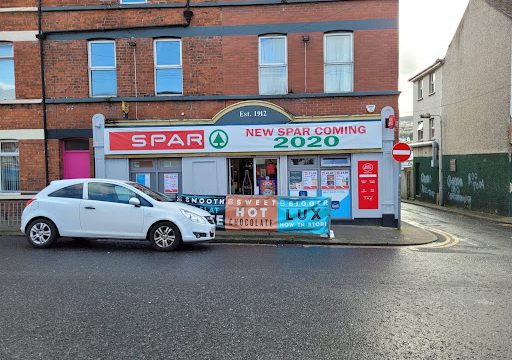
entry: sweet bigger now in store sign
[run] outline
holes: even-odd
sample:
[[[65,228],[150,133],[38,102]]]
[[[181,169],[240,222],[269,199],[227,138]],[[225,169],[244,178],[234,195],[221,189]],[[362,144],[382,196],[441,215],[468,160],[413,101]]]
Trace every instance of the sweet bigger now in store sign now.
[[[105,129],[105,154],[143,154],[166,153],[240,153],[298,151],[339,150],[358,149],[377,149],[382,147],[382,128],[380,120],[366,120],[364,121],[351,121],[293,124],[248,125],[212,126],[184,126],[178,127]]]

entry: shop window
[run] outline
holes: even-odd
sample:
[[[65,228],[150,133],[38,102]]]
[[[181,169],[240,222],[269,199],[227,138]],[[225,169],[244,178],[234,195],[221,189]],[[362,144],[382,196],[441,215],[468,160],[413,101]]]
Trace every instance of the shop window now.
[[[113,97],[117,96],[116,54],[115,41],[101,40],[103,41],[92,41],[88,43],[89,51],[89,73],[90,95],[93,97]]]
[[[353,91],[353,38],[351,33],[336,33],[332,34],[326,34],[324,38],[324,87],[326,93],[336,93],[349,92]]]
[[[0,43],[0,100],[8,100],[15,99],[15,86],[14,63],[14,58],[13,43]]]
[[[291,161],[291,165],[296,166],[311,166],[316,165],[316,157],[302,157],[300,158],[291,158],[290,163]]]
[[[288,94],[288,80],[287,57],[287,43],[286,36],[263,36],[259,38],[259,93],[262,95]]]
[[[0,191],[5,192],[17,192],[20,190],[19,183],[19,157],[18,142],[14,141],[0,141]]]
[[[181,95],[183,92],[183,76],[182,71],[181,40],[177,39],[160,39],[154,41],[154,54],[155,76],[155,91],[156,95]]]
[[[182,186],[182,169],[181,158],[157,158],[153,159],[130,159],[130,180],[145,186],[162,195],[168,200],[173,201],[176,199],[176,195],[181,192]]]

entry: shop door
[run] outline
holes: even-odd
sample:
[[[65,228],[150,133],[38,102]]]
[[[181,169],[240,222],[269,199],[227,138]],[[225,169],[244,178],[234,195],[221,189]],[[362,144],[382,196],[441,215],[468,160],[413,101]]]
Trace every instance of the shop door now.
[[[232,158],[228,159],[229,163],[229,193],[235,195],[264,195],[269,196],[274,195],[278,195],[278,158],[258,158]]]
[[[89,141],[88,139],[70,139],[63,142],[63,179],[86,178],[90,178],[90,164]]]

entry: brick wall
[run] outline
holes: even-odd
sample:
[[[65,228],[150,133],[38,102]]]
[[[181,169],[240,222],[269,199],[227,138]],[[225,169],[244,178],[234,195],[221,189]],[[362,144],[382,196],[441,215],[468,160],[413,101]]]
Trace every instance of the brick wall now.
[[[44,140],[23,140],[19,142],[19,153],[20,175],[20,188],[24,191],[37,191],[45,186],[45,178],[44,149]]]

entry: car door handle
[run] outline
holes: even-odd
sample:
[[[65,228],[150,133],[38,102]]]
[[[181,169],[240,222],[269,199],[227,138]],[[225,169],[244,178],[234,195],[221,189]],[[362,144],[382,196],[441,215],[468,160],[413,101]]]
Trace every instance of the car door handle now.
[[[93,210],[96,208],[91,206],[86,206],[85,209]]]

